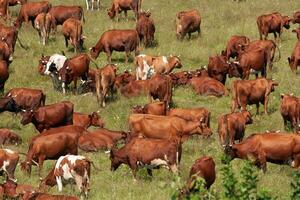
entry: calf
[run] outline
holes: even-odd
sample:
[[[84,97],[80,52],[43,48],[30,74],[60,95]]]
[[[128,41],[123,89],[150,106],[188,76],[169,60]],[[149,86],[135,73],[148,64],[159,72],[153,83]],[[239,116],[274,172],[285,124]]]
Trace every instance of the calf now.
[[[9,0],[1,0],[0,3],[0,17],[4,19],[6,21],[9,16],[10,19],[9,12],[9,7],[8,9],[9,4]]]
[[[4,194],[6,197],[14,199],[15,198],[20,198],[26,194],[27,193],[33,193],[38,191],[30,185],[26,184],[18,184],[15,182],[11,180],[8,180],[3,184]]]
[[[124,11],[126,19],[127,17],[127,11],[129,10],[133,10],[134,13],[136,18],[137,19],[141,4],[139,6],[140,0],[113,0],[111,8],[107,10],[108,12],[108,16],[112,19],[114,19],[117,15],[117,21],[119,21],[119,17],[118,16],[120,12]]]
[[[292,53],[291,57],[288,57],[288,59],[289,65],[293,73],[296,74],[297,72],[297,68],[300,64],[300,42],[297,42]]]
[[[14,173],[17,166],[19,159],[19,154],[9,149],[0,149],[0,165],[1,169],[0,170],[5,172],[7,176],[7,179],[14,181],[16,181],[14,177]]]
[[[167,107],[166,102],[159,102],[161,101],[157,102],[149,103],[144,106],[136,106],[132,107],[132,113],[141,114],[161,115],[166,115],[167,109]]]
[[[51,30],[52,29],[54,29],[53,18],[50,13],[41,13],[39,14],[38,14],[34,21],[34,26],[38,33],[40,40],[45,46],[48,41]]]
[[[136,173],[139,167],[146,167],[149,175],[152,176],[152,169],[161,166],[165,166],[169,169],[174,173],[178,174],[178,169],[177,167],[180,161],[182,149],[181,148],[181,144],[173,141],[169,141],[156,139],[146,139],[136,138],[129,141],[125,146],[118,150],[112,149],[110,153],[111,166],[111,170],[114,171],[122,164],[128,165],[131,169],[135,180],[136,180]]]
[[[79,20],[79,22],[82,18],[84,23],[85,21],[84,14],[83,10],[81,6],[65,6],[61,5],[57,6],[53,6],[49,11],[49,15],[50,13],[52,17],[53,16],[56,27],[58,25],[62,25],[65,21],[71,18],[73,18]]]
[[[235,111],[237,107],[242,109],[244,111],[246,110],[246,106],[249,105],[256,104],[257,112],[258,115],[259,111],[259,103],[262,103],[264,106],[264,113],[267,114],[267,110],[269,99],[269,94],[275,90],[275,86],[278,86],[278,83],[277,83],[272,80],[263,78],[259,78],[255,80],[237,80],[233,82],[232,89],[233,94],[232,97],[232,102],[231,111],[233,112]]]
[[[292,32],[296,33],[298,41],[300,41],[300,28],[292,30]]]
[[[170,77],[165,75],[156,74],[156,75],[151,78],[149,82],[148,89],[149,89],[148,93],[148,97],[149,97],[151,102],[153,101],[151,100],[159,99],[159,101],[162,101],[166,103],[167,107],[169,107],[172,103],[172,81]]]
[[[280,109],[281,115],[283,119],[285,128],[287,127],[287,122],[291,122],[291,126],[294,130],[294,132],[298,131],[299,130],[299,126],[300,120],[299,122],[300,117],[299,112],[300,114],[300,98],[290,95],[281,94],[281,100]]]
[[[4,92],[4,87],[6,82],[9,77],[9,73],[8,66],[7,62],[3,60],[0,60],[0,94],[3,94]]]
[[[150,12],[140,12],[138,16],[138,20],[136,25],[136,29],[139,35],[140,40],[143,41],[145,46],[149,46],[154,42],[154,38],[155,28],[154,22],[152,18],[150,18],[151,14]]]
[[[103,128],[104,124],[104,122],[99,115],[95,112],[92,113],[88,115],[89,114],[86,114],[74,112],[73,115],[73,125],[78,126],[80,126],[86,129],[90,127],[91,126],[95,126]]]
[[[201,19],[199,11],[195,9],[192,10],[179,12],[176,16],[176,34],[178,39],[183,39],[187,33],[190,40],[191,37],[191,33],[196,32],[198,32],[198,35],[200,35],[201,31],[200,27],[201,23]]]
[[[239,50],[241,46],[245,46],[249,45],[250,41],[249,37],[237,35],[234,35],[230,37],[230,38],[227,42],[226,48],[225,51],[222,51],[222,55],[225,56],[226,56],[227,59],[238,57],[239,54]]]
[[[62,102],[53,104],[41,107],[35,110],[32,110],[21,113],[22,117],[21,124],[24,125],[28,124],[28,123],[32,122],[37,130],[41,133],[44,129],[48,129],[52,127],[56,127],[65,125],[69,125],[73,124],[73,107],[74,107],[73,103],[72,103],[68,101],[64,101]]]
[[[196,77],[191,79],[190,79],[188,83],[193,87],[196,92],[197,93],[201,95],[212,96],[220,97],[228,94],[228,92],[224,85],[220,82],[212,78],[208,77]]]
[[[21,137],[17,135],[17,134],[10,130],[5,128],[1,128],[0,131],[0,145],[12,144],[13,145],[18,145],[22,143],[22,141]]]
[[[229,114],[221,115],[218,121],[218,129],[219,137],[222,147],[226,148],[228,145],[231,146],[234,144],[235,140],[239,140],[240,143],[243,139],[245,130],[247,124],[252,124],[253,120],[252,121],[251,113],[247,111],[241,111],[243,112],[238,112]]]
[[[114,50],[117,51],[125,51],[125,55],[126,63],[128,62],[128,56],[130,52],[135,51],[136,56],[139,52],[138,48],[139,46],[139,38],[138,34],[136,30],[109,30],[105,32],[104,32],[95,46],[90,49],[90,53],[92,58],[95,59],[99,56],[100,52],[104,51],[106,53],[109,63],[111,63],[111,55]]]

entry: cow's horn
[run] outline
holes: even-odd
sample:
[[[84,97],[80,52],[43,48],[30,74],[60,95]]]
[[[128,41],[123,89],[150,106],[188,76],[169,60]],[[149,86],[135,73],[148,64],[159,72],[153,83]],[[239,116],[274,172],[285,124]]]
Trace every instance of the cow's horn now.
[[[32,159],[31,161],[37,166],[39,167],[39,164],[35,161]]]

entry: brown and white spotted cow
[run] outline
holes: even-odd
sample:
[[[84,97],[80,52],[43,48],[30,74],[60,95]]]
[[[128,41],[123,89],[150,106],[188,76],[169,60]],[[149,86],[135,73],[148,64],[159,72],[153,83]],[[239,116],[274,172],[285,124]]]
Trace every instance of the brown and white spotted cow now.
[[[19,157],[18,153],[15,152],[9,149],[0,149],[0,170],[5,172],[7,174],[7,178],[11,180],[16,181],[14,177],[14,173],[18,162],[19,161]]]

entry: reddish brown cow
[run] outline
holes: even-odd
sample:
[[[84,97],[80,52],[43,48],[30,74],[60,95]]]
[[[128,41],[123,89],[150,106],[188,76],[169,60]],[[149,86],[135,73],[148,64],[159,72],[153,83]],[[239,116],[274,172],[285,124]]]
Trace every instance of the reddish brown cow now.
[[[62,32],[65,38],[65,44],[67,48],[68,46],[68,40],[70,40],[70,43],[74,46],[75,52],[80,51],[82,51],[83,47],[83,44],[84,40],[86,37],[81,34],[83,34],[82,25],[80,21],[76,19],[72,18],[69,18],[63,23],[62,28]]]
[[[53,18],[51,14],[47,13],[42,13],[38,14],[34,21],[34,26],[38,33],[40,40],[45,46],[48,41],[49,39],[49,37],[51,30],[55,28],[55,24],[53,24]]]
[[[187,33],[190,40],[191,37],[191,33],[195,32],[197,31],[199,36],[201,34],[201,30],[200,27],[201,23],[201,19],[199,11],[195,9],[192,10],[179,12],[176,16],[176,34],[178,39],[183,39]]]
[[[119,87],[124,86],[130,82],[136,80],[136,77],[134,73],[133,75],[130,71],[126,70],[125,69],[124,73],[116,75],[115,84],[115,88],[121,88]]]
[[[149,83],[149,91],[148,95],[150,98],[151,103],[153,101],[151,100],[159,99],[159,101],[166,102],[167,107],[169,107],[172,103],[172,81],[170,77],[166,75],[155,74],[150,80]]]
[[[8,0],[9,4],[9,6],[14,6],[19,4],[23,5],[23,4],[27,3],[27,0]]]
[[[280,163],[284,163],[292,161],[291,164],[292,167],[298,168],[300,164],[300,150],[299,146],[300,142],[300,136],[295,134],[279,133],[269,133],[267,134],[264,133],[260,134],[254,134],[250,136],[240,143],[238,144],[233,144],[232,147],[225,148],[225,153],[233,159],[235,158],[246,159],[253,158],[255,164],[263,169],[264,173],[267,168],[266,162]]]
[[[29,123],[33,123],[36,128],[41,133],[44,129],[48,129],[52,127],[56,127],[65,125],[69,125],[73,124],[73,110],[74,106],[72,102],[67,101],[63,101],[63,102],[52,104],[37,108],[39,109],[28,111],[22,113],[22,118],[21,122],[23,126]]]
[[[133,174],[134,180],[136,180],[136,173],[139,167],[150,165],[152,168],[156,168],[160,166],[165,166],[169,169],[174,173],[178,174],[178,169],[177,167],[180,161],[182,151],[181,144],[173,141],[162,140],[156,139],[148,139],[134,138],[128,142],[125,146],[118,150],[112,149],[110,154],[111,164],[111,170],[114,171],[122,164],[128,165],[131,169]],[[152,172],[151,168],[147,168],[147,171],[150,176],[152,176]]]
[[[79,200],[79,198],[74,196],[60,195],[53,195],[44,193],[36,192],[34,193],[27,193],[23,196],[23,200]]]
[[[234,35],[230,37],[230,38],[227,42],[227,44],[226,48],[222,53],[223,56],[226,56],[227,59],[238,57],[239,53],[239,50],[241,46],[248,46],[250,42],[250,39],[248,37],[244,36],[236,35]]]
[[[0,41],[0,60],[4,60],[7,64],[9,64],[13,61],[13,57],[12,55],[13,53],[9,47],[10,46],[6,43],[4,38],[3,37]]]
[[[83,10],[81,6],[66,6],[61,5],[57,6],[53,6],[49,11],[49,15],[50,13],[53,17],[55,22],[54,22],[56,26],[58,25],[62,25],[64,22],[70,18],[73,18],[79,20],[79,22],[82,18],[84,23],[85,21],[84,14]]]
[[[139,35],[140,40],[143,41],[145,46],[150,46],[152,43],[153,45],[154,39],[155,27],[154,22],[152,18],[150,18],[151,14],[150,12],[140,12],[138,16],[138,20],[136,25],[136,29]]]
[[[289,65],[292,71],[292,72],[296,74],[297,72],[297,68],[300,64],[300,42],[297,42],[295,46],[292,54],[290,58],[289,56],[288,59]]]
[[[191,79],[190,78],[189,84],[193,87],[196,92],[197,93],[201,95],[212,96],[220,97],[228,94],[228,92],[224,85],[220,82],[212,78],[208,77],[196,77]]]
[[[166,102],[159,102],[161,101],[157,102],[149,103],[144,106],[136,106],[132,107],[132,113],[141,114],[161,115],[166,115],[167,109],[167,107]]]
[[[278,86],[278,83],[277,83],[272,80],[263,78],[259,78],[255,80],[236,80],[233,82],[232,89],[233,94],[232,97],[232,102],[231,111],[233,112],[235,111],[237,107],[242,109],[244,111],[246,110],[246,106],[249,105],[256,104],[257,112],[258,115],[259,111],[259,103],[262,103],[264,106],[264,113],[267,114],[267,110],[269,99],[269,94],[275,90],[275,86]]]
[[[300,98],[290,95],[281,94],[281,100],[280,111],[284,122],[284,126],[287,127],[287,122],[289,122],[291,123],[291,127],[293,128],[295,132],[299,130],[300,110]]]
[[[296,33],[298,41],[300,41],[300,28],[292,30],[292,32]]]
[[[218,129],[219,137],[222,147],[232,146],[235,142],[235,140],[239,140],[240,143],[243,139],[245,130],[247,124],[252,124],[253,120],[252,121],[251,113],[247,111],[241,111],[243,112],[238,112],[229,114],[221,115],[218,121]]]
[[[9,7],[9,0],[0,0],[0,18],[1,16],[4,20],[8,20],[6,19],[11,17],[8,15],[10,15],[8,5]]]
[[[104,32],[95,46],[90,49],[90,53],[92,58],[95,59],[99,56],[100,52],[104,51],[106,54],[108,58],[109,63],[113,62],[111,61],[111,55],[114,50],[117,51],[125,51],[125,55],[126,63],[128,62],[128,57],[130,53],[130,52],[135,51],[136,56],[139,52],[139,38],[138,34],[136,30],[109,30],[105,32]]]
[[[4,89],[5,83],[9,77],[9,74],[8,65],[5,61],[1,60],[0,61],[0,94],[3,94],[4,93]]]
[[[138,15],[140,8],[141,5],[139,5],[140,1],[141,0],[113,0],[111,8],[106,11],[108,11],[108,15],[111,19],[115,19],[113,18],[117,17],[117,21],[119,21],[119,15],[123,10],[125,14],[125,16],[127,19],[127,11],[129,10],[133,10],[133,11],[137,20],[138,16]]]
[[[171,78],[172,80],[173,86],[184,85],[188,84],[189,80],[195,77],[207,77],[209,76],[208,72],[205,67],[201,67],[203,68],[197,69],[194,71],[181,71],[176,73],[172,73],[168,74]]]
[[[16,181],[14,178],[14,173],[17,166],[19,159],[19,154],[9,149],[0,149],[0,170],[5,172],[7,176],[7,179],[11,180]]]
[[[300,24],[300,11],[296,11],[298,12],[295,12],[293,16],[292,21],[293,24],[297,23]]]
[[[1,128],[0,131],[0,145],[10,144],[15,145],[21,144],[22,142],[22,141],[21,137],[17,135],[17,134],[10,130],[5,128]]]
[[[133,80],[124,86],[120,88],[122,89],[120,90],[122,95],[128,98],[138,96],[143,94],[147,95],[149,90],[149,84],[150,80],[136,80],[138,81]]]
[[[37,190],[30,185],[26,184],[18,184],[15,182],[11,180],[7,180],[2,186],[4,190],[4,195],[9,198],[20,198],[27,193],[33,193],[37,191]]]
[[[38,14],[43,13],[47,13],[51,7],[51,4],[47,1],[43,1],[41,2],[28,2],[22,5],[20,9],[19,15],[15,22],[14,23],[15,27],[20,28],[23,22],[29,23],[27,22],[31,21],[33,28],[34,26],[34,21]]]
[[[7,111],[14,112],[18,112],[22,110],[29,110],[36,109],[41,106],[44,106],[45,104],[46,95],[44,94],[42,90],[33,89],[25,88],[14,88],[10,90],[9,90],[5,96],[1,99],[0,100],[0,112]]]
[[[101,118],[96,112],[92,112],[90,115],[86,114],[74,112],[73,115],[73,125],[78,126],[80,126],[86,129],[90,127],[91,126],[95,126],[103,128],[104,124],[104,122]]]
[[[14,52],[16,42],[18,38],[18,30],[13,26],[6,26],[0,23],[0,36],[6,43],[9,46],[10,52]],[[20,43],[20,39],[19,42],[22,48],[24,48],[24,46]]]

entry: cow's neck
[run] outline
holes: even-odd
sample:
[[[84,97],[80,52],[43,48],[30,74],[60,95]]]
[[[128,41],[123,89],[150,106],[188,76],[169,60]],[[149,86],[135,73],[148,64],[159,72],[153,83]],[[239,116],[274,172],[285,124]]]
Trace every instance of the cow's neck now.
[[[190,121],[186,121],[186,122],[183,126],[183,130],[184,134],[189,134],[192,130],[196,129],[199,125],[199,122]]]

